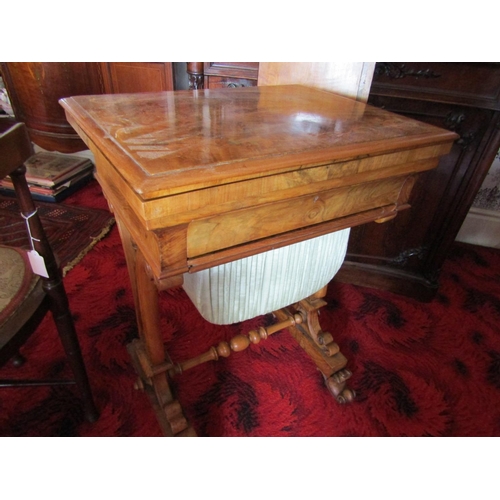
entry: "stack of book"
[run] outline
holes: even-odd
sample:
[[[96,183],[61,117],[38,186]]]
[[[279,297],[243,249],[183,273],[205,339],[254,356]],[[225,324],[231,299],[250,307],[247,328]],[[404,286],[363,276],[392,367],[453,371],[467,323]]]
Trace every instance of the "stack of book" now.
[[[34,199],[39,201],[58,202],[62,200],[75,191],[80,188],[93,178],[93,162],[87,158],[71,155],[46,152],[34,154],[25,164],[26,168],[26,178],[31,192]],[[14,189],[11,179],[8,177],[0,181],[0,194],[10,195],[14,194]]]

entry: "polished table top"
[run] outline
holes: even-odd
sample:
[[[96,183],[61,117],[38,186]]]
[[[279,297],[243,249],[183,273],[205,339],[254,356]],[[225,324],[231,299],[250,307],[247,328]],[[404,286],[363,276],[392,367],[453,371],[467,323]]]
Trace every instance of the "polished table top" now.
[[[297,85],[118,95],[79,96],[61,100],[68,119],[96,156],[97,175],[110,202],[117,210],[126,205],[121,214],[136,235],[143,239],[144,230],[156,232],[154,237],[173,243],[179,254],[174,260],[159,243],[143,243],[143,250],[158,274],[165,276],[196,269],[312,236],[311,227],[319,234],[335,229],[331,221],[345,219],[337,228],[382,218],[404,207],[412,184],[407,179],[417,172],[435,167],[440,156],[447,153],[455,137],[453,133],[321,90]],[[351,217],[376,209],[378,214],[355,220]],[[169,237],[158,231],[170,228]]]
[[[145,200],[198,188],[221,184],[303,167],[303,162],[323,162],[366,154],[379,154],[390,150],[449,140],[450,133],[423,123],[401,117],[371,106],[321,90],[295,85],[221,90],[187,91],[144,94],[82,96],[64,99],[62,104],[87,125],[86,131],[92,140],[120,151],[124,163],[121,168],[124,177]]]

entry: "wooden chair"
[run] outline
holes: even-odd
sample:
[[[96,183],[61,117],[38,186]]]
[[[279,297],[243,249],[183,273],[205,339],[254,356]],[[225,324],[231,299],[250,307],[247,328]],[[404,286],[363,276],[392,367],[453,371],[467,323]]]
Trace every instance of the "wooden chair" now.
[[[17,366],[25,362],[19,354],[19,349],[36,329],[46,314],[50,309],[75,380],[0,380],[0,387],[8,387],[67,384],[75,382],[81,392],[86,420],[92,422],[96,421],[99,414],[95,406],[60,271],[44,231],[26,181],[24,163],[34,152],[24,123],[17,123],[0,135],[0,180],[9,174],[15,187],[16,197],[32,243],[32,251],[27,251],[11,247],[0,246],[0,368],[12,359]]]

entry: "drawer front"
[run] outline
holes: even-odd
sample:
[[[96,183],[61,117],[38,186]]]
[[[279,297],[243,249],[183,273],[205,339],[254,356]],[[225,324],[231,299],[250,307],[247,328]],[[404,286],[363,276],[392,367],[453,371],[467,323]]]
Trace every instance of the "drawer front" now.
[[[407,177],[399,177],[390,179],[329,190],[318,193],[223,214],[193,221],[188,226],[187,255],[191,258],[280,234],[376,208],[393,205],[395,210]],[[406,191],[403,196],[408,197]]]
[[[259,67],[259,62],[204,62],[204,76],[221,76],[237,78],[245,78],[257,80]]]
[[[242,78],[237,78],[221,76],[206,76],[206,88],[212,89],[219,88],[233,88],[248,87],[252,87],[257,85],[257,80],[248,79]]]

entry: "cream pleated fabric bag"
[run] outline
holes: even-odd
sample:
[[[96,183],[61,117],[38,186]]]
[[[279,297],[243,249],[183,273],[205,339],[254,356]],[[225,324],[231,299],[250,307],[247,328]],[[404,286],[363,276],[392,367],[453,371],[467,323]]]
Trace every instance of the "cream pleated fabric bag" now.
[[[242,259],[198,272],[184,275],[184,289],[203,317],[208,321],[215,324],[231,324],[262,315],[292,304],[313,294],[329,283],[339,269],[345,259],[350,228]]]

